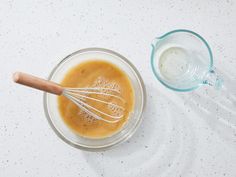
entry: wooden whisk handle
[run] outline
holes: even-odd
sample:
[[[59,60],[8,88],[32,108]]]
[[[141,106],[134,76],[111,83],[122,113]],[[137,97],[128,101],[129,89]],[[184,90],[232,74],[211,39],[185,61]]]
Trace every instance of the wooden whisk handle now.
[[[13,74],[13,78],[14,82],[30,87],[47,92],[58,95],[61,95],[63,92],[63,87],[53,82],[40,78],[24,73],[20,72],[17,72]]]

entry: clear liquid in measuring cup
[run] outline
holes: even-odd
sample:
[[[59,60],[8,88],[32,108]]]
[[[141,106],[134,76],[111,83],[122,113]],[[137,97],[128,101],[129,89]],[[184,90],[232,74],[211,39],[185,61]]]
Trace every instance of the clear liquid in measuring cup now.
[[[175,82],[177,85],[179,81],[180,82],[186,81],[185,85],[186,84],[190,84],[199,83],[204,75],[206,70],[205,67],[204,63],[201,62],[201,56],[196,53],[198,52],[194,52],[185,48],[181,46],[173,45],[169,45],[164,47],[160,51],[158,55],[159,59],[158,67],[161,75],[167,80],[170,82]]]
[[[179,78],[185,74],[188,71],[189,67],[189,61],[190,59],[187,52],[183,48],[179,47],[170,47],[163,51],[161,55],[160,56],[159,68],[161,73],[166,79],[171,80]]]

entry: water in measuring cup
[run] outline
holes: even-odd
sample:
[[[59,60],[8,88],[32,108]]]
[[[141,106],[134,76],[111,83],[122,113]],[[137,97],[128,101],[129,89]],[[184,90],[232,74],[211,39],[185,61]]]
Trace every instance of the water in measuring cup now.
[[[207,70],[204,63],[203,64],[201,56],[198,53],[185,48],[180,46],[166,46],[160,50],[159,56],[159,60],[158,65],[160,73],[164,79],[168,81],[179,85],[180,84],[184,86],[195,86],[199,84],[199,82],[202,82],[203,77]]]
[[[167,79],[170,80],[178,78],[184,75],[184,73],[186,73],[189,67],[189,57],[187,53],[183,48],[177,47],[173,47],[169,48],[164,51],[163,52],[160,57],[159,66],[160,71],[162,75],[163,76]]]

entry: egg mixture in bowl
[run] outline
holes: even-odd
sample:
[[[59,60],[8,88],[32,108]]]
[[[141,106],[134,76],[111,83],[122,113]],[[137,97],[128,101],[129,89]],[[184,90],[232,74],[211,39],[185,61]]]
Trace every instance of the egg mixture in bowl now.
[[[125,100],[122,104],[124,110],[122,118],[117,123],[110,123],[96,119],[85,112],[72,102],[63,96],[57,96],[47,93],[44,94],[44,104],[45,112],[49,122],[53,129],[60,138],[75,147],[87,150],[96,150],[110,147],[126,140],[134,133],[141,121],[143,111],[145,102],[145,90],[143,82],[138,72],[132,64],[125,58],[119,54],[107,49],[95,48],[89,48],[80,50],[68,56],[57,65],[49,76],[49,80],[60,84],[64,87],[81,88],[113,88],[119,90],[121,97]],[[102,111],[107,110],[107,105],[92,101],[90,105],[97,108]],[[117,102],[117,106],[121,104]],[[114,100],[108,100],[112,102]]]

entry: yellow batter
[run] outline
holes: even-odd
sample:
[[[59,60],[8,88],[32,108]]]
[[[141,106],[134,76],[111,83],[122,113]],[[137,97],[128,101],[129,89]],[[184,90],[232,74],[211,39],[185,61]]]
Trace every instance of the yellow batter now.
[[[80,64],[69,70],[60,84],[65,87],[103,87],[112,88],[120,91],[121,95],[120,96],[126,101],[124,102],[119,100],[112,97],[102,96],[91,94],[87,95],[117,104],[125,108],[126,109],[122,112],[123,116],[119,122],[115,123],[108,123],[101,120],[97,120],[90,116],[69,100],[63,96],[59,96],[58,99],[59,110],[62,117],[65,123],[75,132],[82,136],[90,138],[102,138],[110,136],[120,130],[127,120],[131,111],[132,113],[134,102],[134,95],[132,86],[130,81],[126,74],[114,65],[108,62],[100,60],[92,60]],[[114,109],[112,113],[112,111],[108,105],[99,103],[91,100],[85,99],[84,101],[104,112],[114,115]],[[106,119],[110,119],[109,117],[105,117]],[[120,115],[119,111],[117,115]]]

